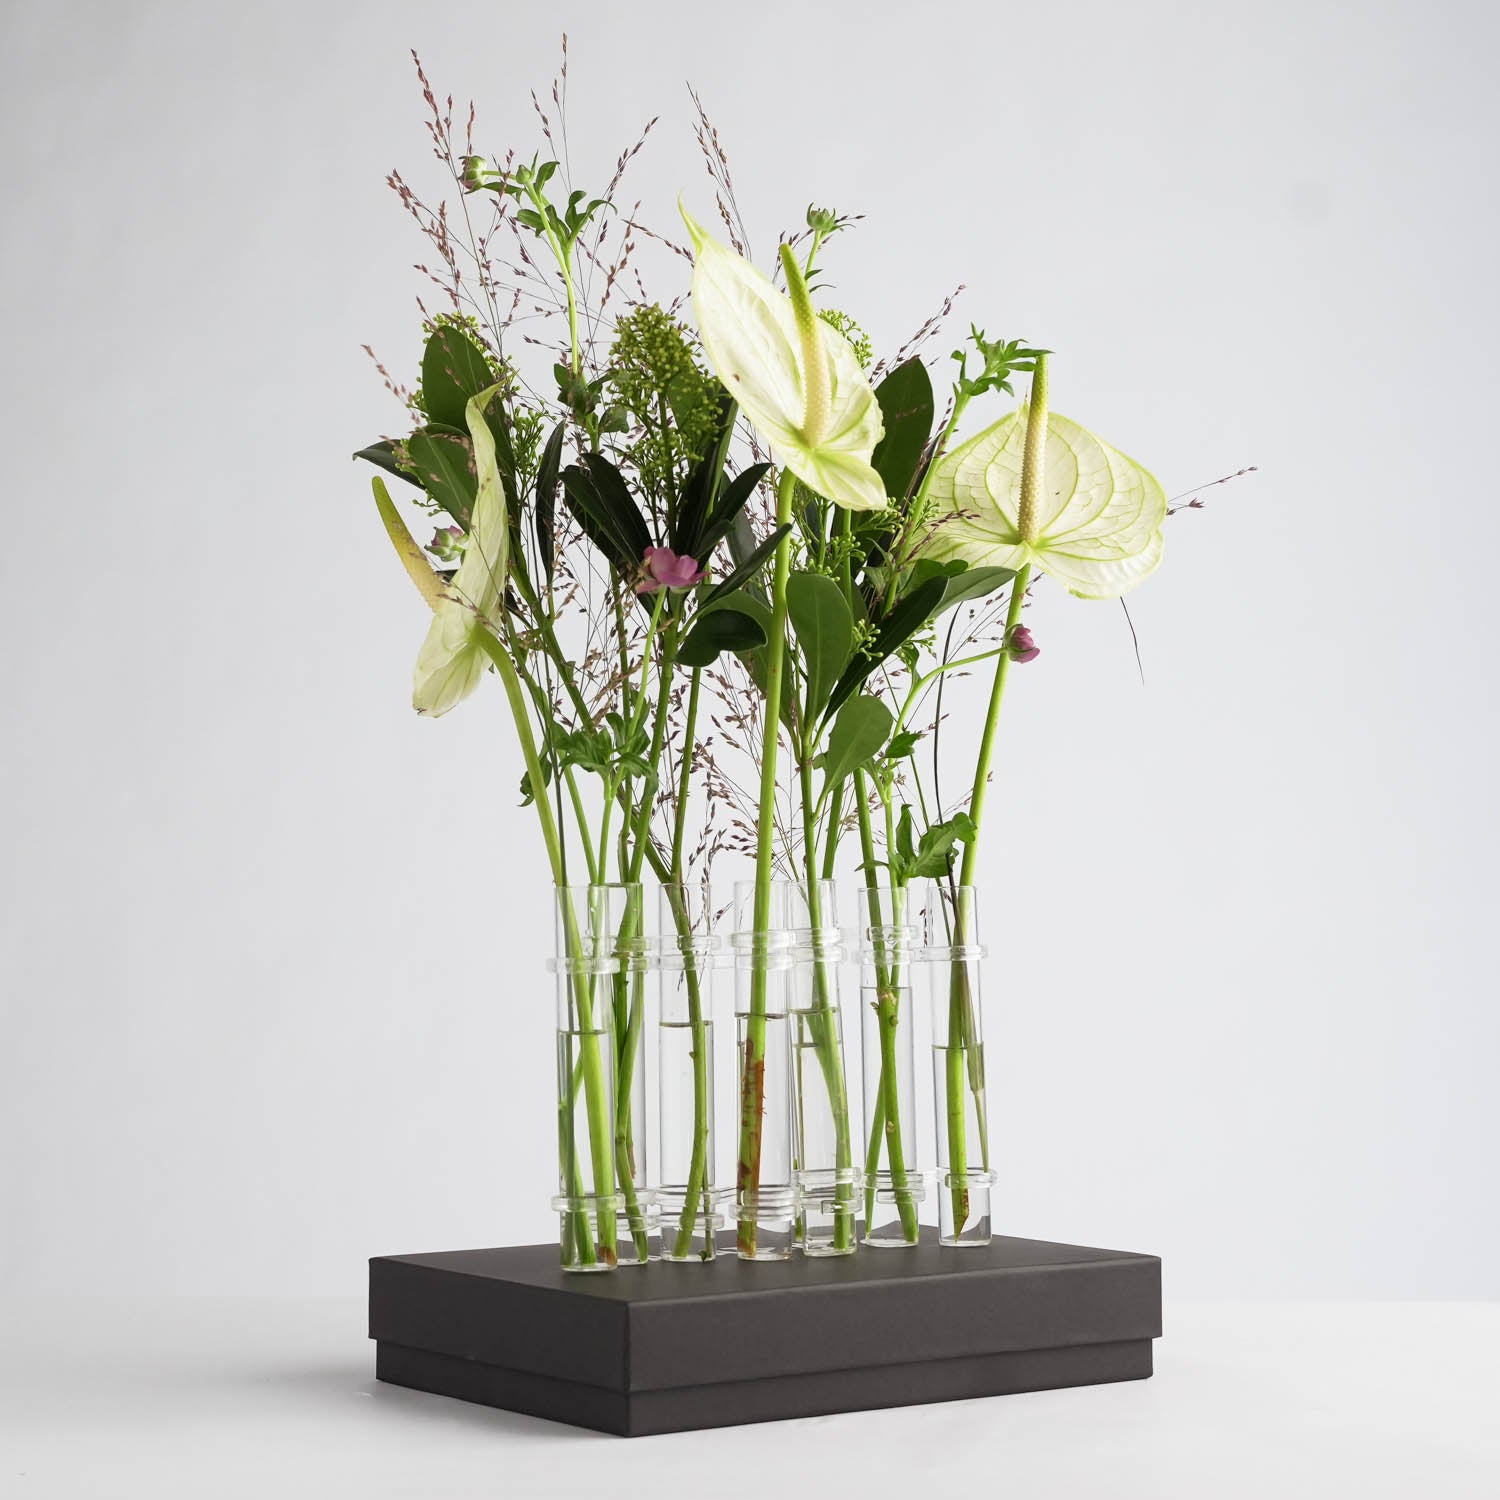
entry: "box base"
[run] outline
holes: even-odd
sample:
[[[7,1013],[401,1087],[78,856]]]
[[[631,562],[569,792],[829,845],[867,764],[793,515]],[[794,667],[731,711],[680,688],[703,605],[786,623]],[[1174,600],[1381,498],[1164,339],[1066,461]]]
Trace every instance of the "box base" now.
[[[659,1391],[619,1392],[377,1341],[376,1376],[388,1383],[623,1436],[638,1436],[1143,1379],[1153,1375],[1153,1341],[1143,1340],[1017,1352],[758,1379]]]
[[[1153,1373],[1153,1339],[1160,1334],[1160,1262],[1155,1256],[1005,1237],[980,1247],[946,1248],[926,1229],[919,1245],[900,1250],[863,1249],[858,1255],[749,1263],[727,1253],[706,1264],[656,1263],[599,1276],[568,1276],[558,1268],[556,1245],[379,1257],[370,1262],[370,1335],[377,1345],[376,1377],[389,1383],[626,1436],[633,1436],[1147,1378]]]

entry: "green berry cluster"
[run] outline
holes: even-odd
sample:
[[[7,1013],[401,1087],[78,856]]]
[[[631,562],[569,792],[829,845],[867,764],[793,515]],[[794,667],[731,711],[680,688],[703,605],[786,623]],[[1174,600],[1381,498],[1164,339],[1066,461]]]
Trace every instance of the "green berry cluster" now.
[[[850,316],[835,309],[825,309],[818,312],[818,317],[845,337],[851,345],[861,368],[868,369],[874,356],[871,341],[861,326]]]
[[[607,376],[620,404],[629,413],[636,436],[626,449],[646,492],[663,496],[674,492],[690,465],[705,453],[715,433],[719,398],[717,382],[697,362],[694,343],[687,329],[658,304],[637,307],[617,322]]]

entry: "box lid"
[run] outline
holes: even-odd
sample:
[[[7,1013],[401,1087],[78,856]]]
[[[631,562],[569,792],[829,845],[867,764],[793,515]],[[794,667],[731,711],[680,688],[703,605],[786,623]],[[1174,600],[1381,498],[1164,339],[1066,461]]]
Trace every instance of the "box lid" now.
[[[943,1248],[926,1229],[919,1247],[891,1250],[863,1248],[855,1256],[748,1263],[728,1253],[709,1263],[656,1263],[593,1276],[563,1273],[556,1244],[382,1257],[370,1262],[370,1335],[373,1339],[618,1391],[639,1391],[918,1361],[1155,1338],[1160,1328],[1160,1260],[1155,1256],[999,1236],[987,1247]]]

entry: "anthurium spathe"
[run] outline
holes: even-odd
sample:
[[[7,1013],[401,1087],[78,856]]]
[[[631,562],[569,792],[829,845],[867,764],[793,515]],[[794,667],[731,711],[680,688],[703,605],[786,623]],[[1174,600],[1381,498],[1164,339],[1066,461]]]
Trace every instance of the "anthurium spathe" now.
[[[1038,434],[1025,406],[938,460],[928,487],[930,535],[921,550],[924,555],[945,560],[959,558],[974,566],[1033,567],[1050,575],[1076,596],[1095,599],[1120,597],[1148,577],[1161,562],[1167,499],[1159,483],[1148,471],[1071,420],[1053,413],[1045,414],[1043,444],[1031,495],[1022,494],[1028,427],[1035,445]]]
[[[869,460],[884,431],[880,406],[849,341],[815,314],[800,267],[788,246],[781,251],[790,293],[785,295],[749,261],[716,241],[683,209],[695,251],[692,302],[702,344],[715,373],[768,446],[775,461],[817,493],[850,510],[880,510],[888,504],[884,485]]]
[[[477,491],[462,562],[434,605],[434,616],[416,662],[413,703],[418,712],[435,717],[444,714],[475,690],[491,659],[480,637],[499,624],[508,559],[509,535],[505,496],[497,465],[494,439],[484,414],[495,387],[470,398],[465,409],[476,464]]]

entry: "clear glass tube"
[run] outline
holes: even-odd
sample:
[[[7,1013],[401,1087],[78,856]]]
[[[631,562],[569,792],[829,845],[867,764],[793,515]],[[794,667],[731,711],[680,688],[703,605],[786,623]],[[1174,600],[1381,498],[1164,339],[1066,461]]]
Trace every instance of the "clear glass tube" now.
[[[864,892],[867,918],[861,957],[861,1019],[865,1137],[865,1240],[869,1245],[888,1248],[918,1244],[920,1206],[924,1197],[924,1175],[918,1147],[914,1036],[913,966],[917,956],[917,928],[909,919],[907,889],[871,886]]]
[[[785,921],[785,893],[779,885],[771,891],[771,925],[756,933],[754,882],[744,882],[736,886],[733,938],[739,1106],[735,1200],[737,1253],[744,1259],[786,1259],[793,1251],[796,1214],[793,1176],[789,1004],[792,956]]]
[[[593,1212],[609,1233],[601,1239],[601,1256],[619,1264],[642,1264],[652,1257],[656,1210],[647,1182],[647,1049],[643,1047],[650,941],[642,889],[637,883],[560,888],[557,893],[557,941],[561,1036],[563,1005],[567,1005],[570,1057],[566,1085],[560,1061],[560,1106],[575,1118],[560,1127],[560,1153],[567,1169],[561,1197],[579,1183],[580,1123],[586,1128],[592,1181],[603,1183],[605,1154],[613,1166],[608,1187],[594,1187],[597,1205],[563,1209],[564,1265],[569,1264],[569,1234],[578,1269],[589,1268],[579,1222]],[[600,1080],[601,1066],[594,1055],[607,1039],[607,1089]]]
[[[618,1260],[617,1212],[621,1201],[615,1190],[613,1142],[614,1096],[614,1049],[609,994],[613,976],[610,960],[557,957],[552,964],[556,980],[559,1189],[552,1206],[559,1212],[561,1265],[567,1271],[590,1272],[614,1270]]]
[[[940,1237],[943,1244],[957,1246],[989,1244],[991,1237],[991,1191],[994,1181],[988,1136],[980,968],[986,950],[980,945],[975,889],[932,882],[924,893],[923,919],[926,942],[924,961],[931,1001]]]
[[[660,890],[658,980],[660,1001],[657,1034],[658,1123],[658,1173],[655,1188],[659,1208],[662,1258],[677,1261],[705,1261],[715,1258],[717,1232],[722,1223],[723,1190],[717,1184],[714,1120],[714,979],[721,959],[708,894],[705,887],[667,886]]]
[[[846,1255],[857,1249],[858,1171],[850,1122],[843,1036],[841,981],[843,951],[838,925],[834,882],[824,881],[789,886],[784,900],[791,939],[792,968],[789,988],[793,1119],[793,1164],[798,1206],[797,1240],[809,1256]]]

